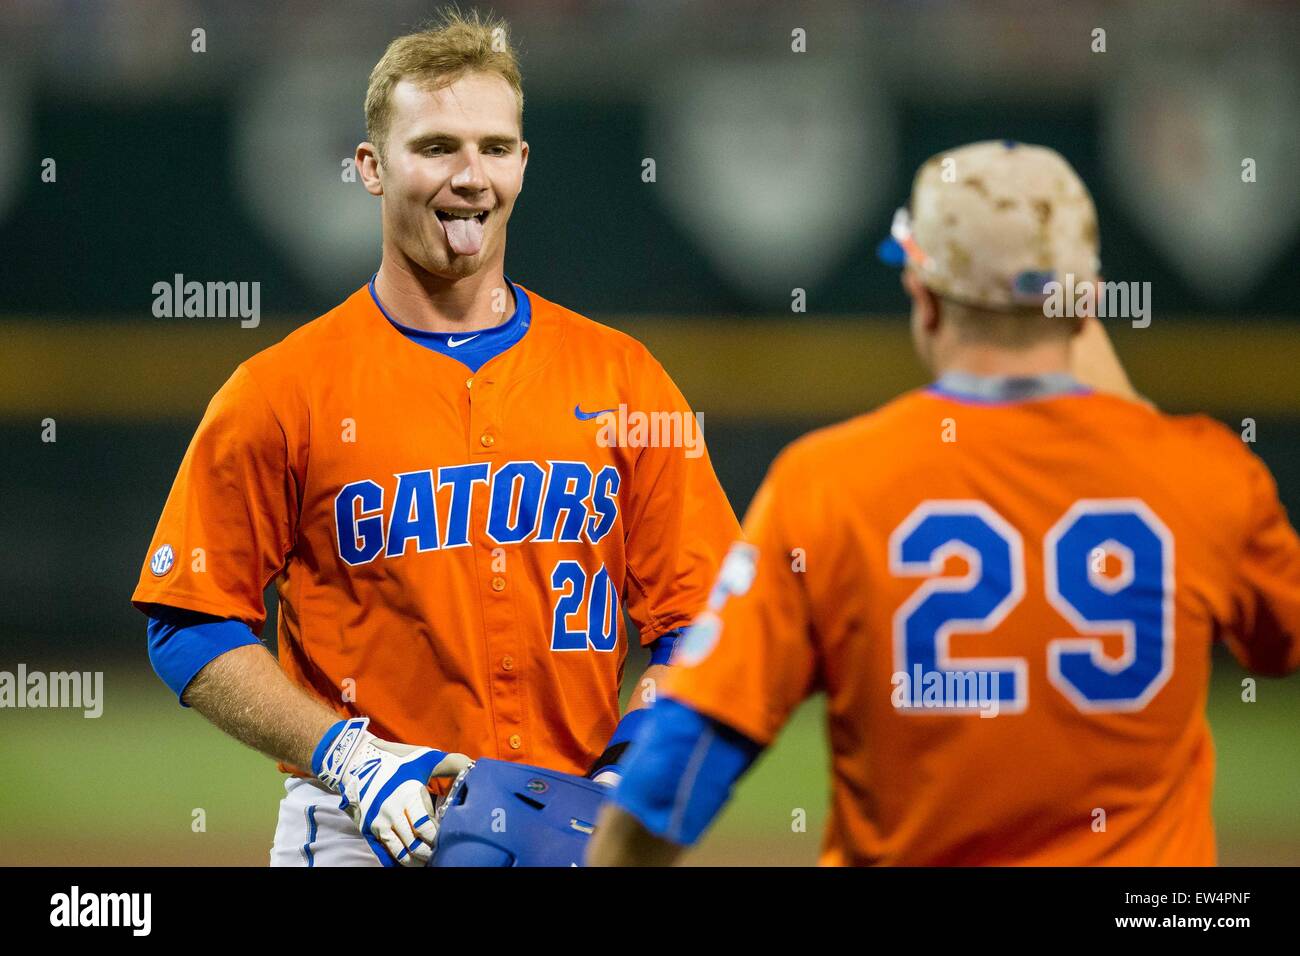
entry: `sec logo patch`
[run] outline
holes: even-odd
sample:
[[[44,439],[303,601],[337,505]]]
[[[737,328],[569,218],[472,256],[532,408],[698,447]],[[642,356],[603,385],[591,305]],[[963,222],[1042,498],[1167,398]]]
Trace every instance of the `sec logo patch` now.
[[[729,550],[721,566],[717,580],[710,594],[709,605],[710,610],[721,611],[728,598],[732,596],[743,596],[749,591],[756,574],[756,564],[758,557],[758,549],[753,545],[743,542],[735,542]]]
[[[164,544],[157,549],[152,556],[150,563],[151,572],[156,576],[163,576],[172,568],[175,558],[173,549],[170,545]]]
[[[674,665],[692,666],[702,661],[710,654],[717,643],[722,629],[722,622],[719,616],[712,612],[704,612],[686,632],[676,649],[672,662]]]

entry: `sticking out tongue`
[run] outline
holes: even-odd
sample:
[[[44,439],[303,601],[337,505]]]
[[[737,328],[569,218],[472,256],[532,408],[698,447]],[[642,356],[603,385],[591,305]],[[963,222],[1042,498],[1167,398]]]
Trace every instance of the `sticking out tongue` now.
[[[463,219],[455,218],[440,219],[450,246],[457,255],[472,256],[478,254],[483,244],[483,224],[476,218]]]

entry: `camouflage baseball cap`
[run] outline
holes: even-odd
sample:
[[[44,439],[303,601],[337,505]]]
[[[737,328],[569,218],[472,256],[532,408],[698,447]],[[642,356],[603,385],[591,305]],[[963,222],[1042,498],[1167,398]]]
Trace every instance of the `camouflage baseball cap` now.
[[[974,143],[933,156],[922,165],[914,180],[910,208],[896,212],[889,239],[881,246],[881,258],[895,265],[910,264],[924,284],[936,294],[975,306],[1003,310],[1038,306],[1045,299],[1044,286],[1051,281],[1066,283],[1070,273],[1076,285],[1098,279],[1099,253],[1096,211],[1086,186],[1065,159],[1049,148],[1003,140]]]

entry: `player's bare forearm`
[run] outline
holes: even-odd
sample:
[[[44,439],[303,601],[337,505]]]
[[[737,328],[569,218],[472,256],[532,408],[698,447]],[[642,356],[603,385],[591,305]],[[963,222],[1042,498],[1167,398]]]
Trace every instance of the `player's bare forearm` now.
[[[627,712],[651,706],[657,697],[662,679],[669,672],[669,665],[663,664],[652,664],[646,668],[638,680],[628,705]]]
[[[587,853],[586,862],[588,866],[672,866],[684,851],[682,847],[651,834],[636,818],[617,806],[608,803],[602,810]]]
[[[237,648],[219,656],[206,665],[190,683],[183,694],[183,701],[229,735],[269,756],[300,768],[310,768],[314,749],[325,733],[339,717],[327,707],[290,682],[265,647],[257,643]]]

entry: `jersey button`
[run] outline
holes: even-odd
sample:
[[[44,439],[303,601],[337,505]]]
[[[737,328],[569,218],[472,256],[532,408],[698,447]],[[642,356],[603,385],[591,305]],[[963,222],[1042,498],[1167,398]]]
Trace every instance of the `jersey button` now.
[[[505,656],[500,663],[504,671],[512,671],[514,666],[513,658],[509,656]]]
[[[494,445],[495,441],[494,437],[489,433],[484,433],[480,438],[480,442],[483,447],[491,447]]]
[[[473,378],[466,378],[465,384],[467,388],[472,388]]]
[[[504,590],[506,586],[506,582],[504,578],[500,576],[495,576],[490,583],[493,590],[499,592]]]
[[[509,739],[508,742],[511,749],[517,750],[521,748],[522,744],[522,740],[519,734],[512,734]]]

